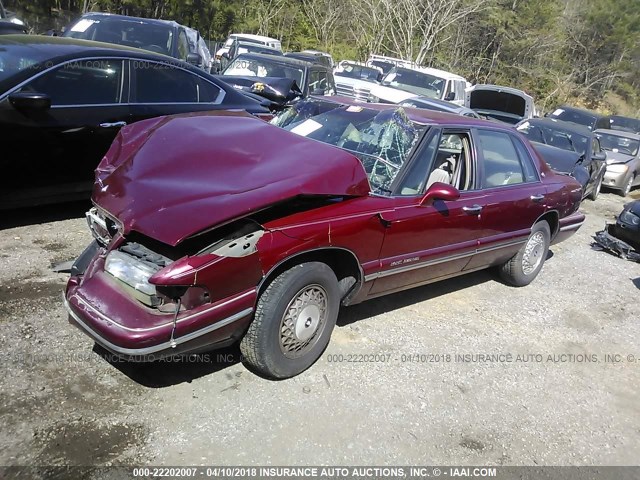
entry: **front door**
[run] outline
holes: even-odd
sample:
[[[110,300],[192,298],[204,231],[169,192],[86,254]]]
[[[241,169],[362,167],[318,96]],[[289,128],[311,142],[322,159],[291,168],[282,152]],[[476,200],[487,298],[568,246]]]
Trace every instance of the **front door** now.
[[[426,142],[426,146],[422,149],[397,188],[394,209],[384,214],[382,220],[386,222],[387,228],[380,256],[380,270],[369,294],[374,296],[414,286],[458,273],[464,269],[476,252],[481,226],[478,206],[483,203],[484,193],[475,188],[475,155],[470,131],[463,129],[447,130],[440,131],[436,130]],[[452,201],[435,200],[432,204],[419,205],[424,194],[434,182],[449,183],[460,190],[460,198]]]

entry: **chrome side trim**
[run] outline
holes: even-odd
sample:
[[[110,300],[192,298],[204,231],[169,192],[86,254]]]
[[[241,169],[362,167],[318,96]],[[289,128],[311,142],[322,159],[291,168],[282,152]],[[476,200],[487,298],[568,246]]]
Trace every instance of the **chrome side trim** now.
[[[527,238],[509,241],[501,244],[483,248],[461,254],[457,254],[426,261],[416,264],[404,266],[397,268],[380,272],[373,273],[365,276],[365,283],[372,280],[410,271],[450,261],[458,260],[475,255],[525,243]]]
[[[108,317],[94,307],[85,300],[76,294],[72,296],[84,306],[105,321],[112,323],[125,330],[135,332],[145,332],[163,328],[173,325],[173,320],[163,324],[147,328],[133,328],[127,327],[119,323]],[[227,305],[232,302],[245,297],[249,295],[254,294],[257,290],[252,289],[222,303],[213,306],[205,310],[179,318],[175,324],[179,324],[183,322],[211,312]]]
[[[582,226],[585,222],[584,219],[583,221],[578,223],[564,226],[559,229],[560,232],[562,232],[576,229],[576,230]]]
[[[98,343],[110,350],[119,354],[133,356],[142,356],[165,350],[172,348],[172,342],[168,341],[154,346],[137,349],[133,349],[120,347],[112,343],[105,339],[85,324],[71,308],[63,292],[63,302],[68,312],[79,325]],[[249,315],[253,312],[253,308],[247,308],[210,326],[175,339],[173,344],[182,344],[228,325]]]

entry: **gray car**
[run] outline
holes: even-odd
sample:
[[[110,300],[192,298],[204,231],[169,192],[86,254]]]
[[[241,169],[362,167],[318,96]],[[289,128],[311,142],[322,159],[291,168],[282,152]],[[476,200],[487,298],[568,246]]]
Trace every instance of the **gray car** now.
[[[603,185],[616,190],[623,196],[627,195],[633,187],[640,184],[640,157],[639,152],[640,148],[640,135],[633,133],[618,130],[602,129],[597,129],[594,133],[599,140],[602,149],[606,151],[607,157],[606,161],[607,165]]]

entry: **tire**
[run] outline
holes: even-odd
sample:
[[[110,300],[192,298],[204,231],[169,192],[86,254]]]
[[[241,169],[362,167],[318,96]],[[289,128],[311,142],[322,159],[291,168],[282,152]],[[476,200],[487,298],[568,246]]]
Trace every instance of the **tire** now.
[[[592,191],[589,195],[588,198],[594,202],[597,198],[601,190],[602,185],[604,176],[604,174],[602,174],[596,182]]]
[[[297,265],[282,273],[267,287],[258,300],[254,319],[239,346],[246,365],[258,373],[270,378],[279,379],[289,378],[299,374],[315,363],[328,345],[338,314],[340,302],[340,295],[337,278],[331,268],[321,262],[311,262]]]
[[[636,173],[632,173],[629,177],[628,181],[620,192],[621,197],[626,197],[630,192],[636,177]]]
[[[549,224],[545,221],[540,221],[533,226],[531,233],[527,241],[517,253],[508,261],[499,268],[500,277],[507,283],[513,286],[519,287],[529,285],[536,277],[542,268],[548,253],[550,242],[550,229]]]

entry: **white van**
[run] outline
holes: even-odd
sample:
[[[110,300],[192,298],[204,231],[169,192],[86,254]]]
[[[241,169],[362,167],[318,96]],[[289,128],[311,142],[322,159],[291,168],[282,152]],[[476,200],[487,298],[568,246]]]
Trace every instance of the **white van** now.
[[[233,42],[236,38],[242,41],[261,44],[282,51],[281,42],[277,39],[265,36],[250,34],[230,34],[221,48],[216,53],[216,59],[220,59],[223,53],[227,53]]]
[[[464,78],[458,75],[438,69],[426,67],[412,67],[396,66],[389,71],[382,80],[381,85],[372,86],[369,102],[376,102],[399,104],[411,97],[420,96],[449,101],[460,106],[464,105],[465,95],[465,90],[469,84]]]

